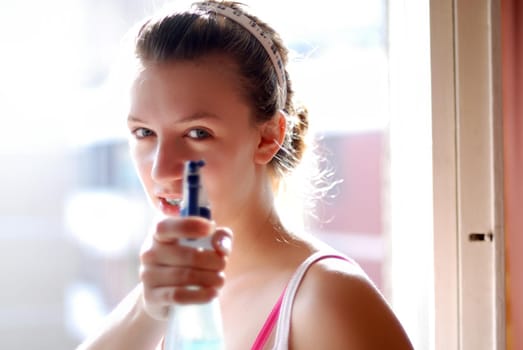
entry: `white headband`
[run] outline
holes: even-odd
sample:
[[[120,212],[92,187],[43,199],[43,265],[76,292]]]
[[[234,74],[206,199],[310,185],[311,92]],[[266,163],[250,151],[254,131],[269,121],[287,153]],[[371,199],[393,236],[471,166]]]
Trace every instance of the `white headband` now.
[[[213,11],[225,17],[230,19],[239,24],[246,29],[261,43],[271,60],[276,72],[279,83],[281,86],[283,94],[282,98],[283,102],[282,106],[285,107],[286,97],[286,76],[283,61],[275,45],[262,28],[254,21],[241,11],[219,3],[206,2],[208,3],[204,3],[198,4],[198,8],[208,11]]]

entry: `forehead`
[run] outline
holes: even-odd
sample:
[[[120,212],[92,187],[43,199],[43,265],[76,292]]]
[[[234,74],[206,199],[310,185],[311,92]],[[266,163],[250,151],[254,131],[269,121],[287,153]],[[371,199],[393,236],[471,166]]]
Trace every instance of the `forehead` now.
[[[157,108],[165,112],[165,109],[190,109],[198,108],[220,109],[231,108],[236,105],[242,105],[248,107],[248,100],[245,95],[237,65],[230,59],[222,55],[210,55],[194,60],[175,60],[163,62],[145,62],[137,74],[132,85],[131,96],[131,113],[139,115],[146,113],[155,113]],[[181,114],[187,111],[182,110]]]
[[[162,84],[166,87],[174,87],[179,84],[186,84],[187,86],[198,85],[205,90],[204,86],[215,87],[219,87],[239,93],[243,90],[241,87],[241,78],[238,66],[233,60],[223,55],[210,55],[192,60],[172,60],[161,62],[144,62],[136,78],[134,86],[145,83],[153,83]]]

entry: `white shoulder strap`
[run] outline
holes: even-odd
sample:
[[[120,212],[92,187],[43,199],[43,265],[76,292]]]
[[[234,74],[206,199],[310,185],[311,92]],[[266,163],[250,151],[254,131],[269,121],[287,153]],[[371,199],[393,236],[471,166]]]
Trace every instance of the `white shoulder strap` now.
[[[293,303],[299,286],[302,281],[305,274],[311,265],[319,260],[330,257],[347,259],[341,255],[326,252],[317,252],[308,257],[298,268],[290,280],[284,295],[276,328],[275,342],[274,343],[273,350],[288,350],[289,348],[288,343],[289,339],[291,318]]]

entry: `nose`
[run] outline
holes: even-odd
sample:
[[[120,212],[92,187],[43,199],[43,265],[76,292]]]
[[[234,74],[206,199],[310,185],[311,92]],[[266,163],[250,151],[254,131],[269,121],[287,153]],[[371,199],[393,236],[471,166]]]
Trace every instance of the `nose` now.
[[[151,176],[156,183],[166,183],[182,179],[183,175],[184,165],[186,158],[184,155],[183,146],[176,142],[166,140],[159,143],[157,147],[151,171]]]

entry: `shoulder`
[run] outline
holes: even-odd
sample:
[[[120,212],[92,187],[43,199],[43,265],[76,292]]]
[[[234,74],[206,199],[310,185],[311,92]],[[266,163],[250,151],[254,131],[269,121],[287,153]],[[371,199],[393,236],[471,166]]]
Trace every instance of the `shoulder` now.
[[[335,258],[327,258],[313,264],[305,276],[296,296],[293,309],[290,339],[293,349],[385,349],[412,349],[403,329],[386,301],[378,290],[360,268],[353,262]]]

